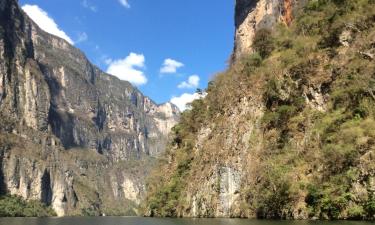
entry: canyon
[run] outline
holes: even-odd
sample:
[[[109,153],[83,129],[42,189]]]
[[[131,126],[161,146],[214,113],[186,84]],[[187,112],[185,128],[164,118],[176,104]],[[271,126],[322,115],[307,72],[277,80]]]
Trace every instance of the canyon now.
[[[27,200],[39,200],[54,209],[58,216],[75,215],[136,215],[138,204],[142,201],[145,190],[145,179],[156,158],[164,151],[170,129],[177,123],[180,111],[171,102],[160,105],[155,103],[126,81],[121,81],[115,77],[105,73],[90,63],[84,54],[64,40],[43,31],[22,11],[16,0],[1,0],[0,5],[0,161],[1,168],[0,185],[2,192],[20,196]]]
[[[82,52],[65,41],[41,30],[20,8],[16,0],[1,0],[0,5],[0,189],[2,195],[20,196],[27,201],[37,200],[54,209],[58,216],[141,215],[153,217],[207,217],[287,219],[359,219],[373,220],[375,216],[375,169],[373,161],[375,157],[375,63],[375,4],[373,0],[236,0],[234,47],[227,70],[215,75],[206,88],[203,97],[192,102],[190,107],[182,113],[172,103],[158,105],[130,84],[105,73],[90,63]]]

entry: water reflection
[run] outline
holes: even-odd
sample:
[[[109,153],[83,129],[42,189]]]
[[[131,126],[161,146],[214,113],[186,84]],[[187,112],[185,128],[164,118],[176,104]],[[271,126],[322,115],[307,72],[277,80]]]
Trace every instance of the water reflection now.
[[[0,218],[0,225],[360,225],[375,224],[370,222],[344,221],[288,221],[266,220],[231,219],[182,219],[160,218],[125,217],[75,217],[73,218]]]

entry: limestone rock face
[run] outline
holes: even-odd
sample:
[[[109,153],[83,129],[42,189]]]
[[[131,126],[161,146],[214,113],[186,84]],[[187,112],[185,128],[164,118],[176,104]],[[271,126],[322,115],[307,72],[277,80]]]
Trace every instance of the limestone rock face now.
[[[253,41],[256,31],[263,28],[269,29],[273,29],[274,25],[280,22],[289,25],[293,19],[293,12],[298,6],[303,4],[307,0],[236,0],[235,25],[235,44],[234,51],[232,56],[234,61],[239,58],[244,54],[251,53]]]
[[[248,170],[251,166],[252,152],[248,151],[251,145],[255,145],[255,148],[260,148],[261,139],[255,144],[253,138],[258,136],[260,131],[259,122],[263,115],[264,107],[261,102],[254,99],[247,98],[243,98],[233,109],[228,118],[229,123],[221,124],[209,124],[208,127],[203,127],[201,132],[197,137],[196,151],[203,151],[196,154],[202,155],[202,159],[198,160],[197,166],[201,171],[194,173],[194,179],[199,181],[187,185],[186,190],[186,209],[181,215],[188,217],[253,217],[249,212],[244,212],[240,205],[245,201],[240,193],[249,180],[254,180],[253,173]],[[222,131],[220,134],[216,133],[218,130]],[[212,146],[221,146],[219,148]],[[251,120],[248,119],[250,114]]]
[[[20,9],[16,0],[1,0],[0,5],[0,171],[1,191],[19,195],[27,199],[38,199],[53,207],[59,216],[83,214],[125,214],[124,210],[133,210],[143,197],[144,189],[144,179],[153,162],[153,158],[161,153],[165,146],[170,128],[175,125],[179,117],[179,109],[170,103],[157,105],[129,83],[116,78],[103,72],[88,61],[84,54],[64,40],[44,32],[30,19]]]

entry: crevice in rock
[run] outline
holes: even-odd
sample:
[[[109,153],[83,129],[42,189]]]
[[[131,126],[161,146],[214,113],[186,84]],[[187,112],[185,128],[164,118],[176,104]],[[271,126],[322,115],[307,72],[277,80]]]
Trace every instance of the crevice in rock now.
[[[42,202],[43,202],[48,205],[51,205],[52,201],[52,197],[53,193],[51,185],[51,181],[50,172],[46,170],[45,170],[41,179],[41,198]]]
[[[100,131],[101,131],[105,128],[104,127],[106,120],[107,114],[105,108],[100,102],[98,99],[98,101],[97,112],[95,117],[93,119],[95,123],[99,130]]]
[[[4,149],[0,149],[0,195],[2,195],[6,194],[7,190],[7,188],[4,178],[4,167],[3,163],[4,157]]]

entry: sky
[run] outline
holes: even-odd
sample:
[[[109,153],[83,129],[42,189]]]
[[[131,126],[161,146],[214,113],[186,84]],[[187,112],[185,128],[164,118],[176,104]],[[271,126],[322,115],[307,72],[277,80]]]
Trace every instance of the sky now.
[[[233,47],[234,25],[234,0],[90,0],[18,0],[24,10],[41,28],[66,40],[84,52],[92,63],[108,73],[130,82],[145,94],[159,104],[170,101],[175,104],[183,111],[186,107],[186,103],[200,96],[194,93],[197,88],[204,89],[215,74],[225,69]]]

